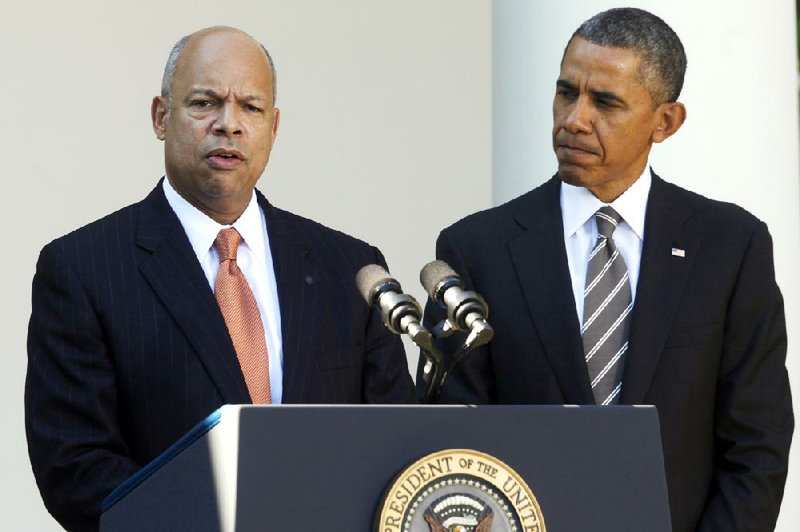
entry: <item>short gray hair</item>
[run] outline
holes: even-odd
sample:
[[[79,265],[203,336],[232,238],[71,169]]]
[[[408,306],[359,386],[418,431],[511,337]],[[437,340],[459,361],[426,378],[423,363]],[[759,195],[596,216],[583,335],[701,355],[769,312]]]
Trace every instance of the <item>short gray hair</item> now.
[[[679,38],[672,28],[658,16],[638,8],[614,8],[595,15],[583,23],[575,32],[568,43],[567,49],[576,36],[596,45],[630,49],[639,54],[642,60],[640,74],[644,83],[656,105],[666,102],[676,102],[680,94],[683,86],[687,63],[685,51]]]
[[[173,47],[168,57],[164,70],[161,87],[161,96],[167,100],[168,108],[172,109],[172,86],[179,58],[182,52],[192,35],[187,35],[180,38]],[[263,44],[259,43],[267,58],[272,75],[272,81],[273,103],[277,100],[277,79],[276,72],[273,60],[267,49]]]

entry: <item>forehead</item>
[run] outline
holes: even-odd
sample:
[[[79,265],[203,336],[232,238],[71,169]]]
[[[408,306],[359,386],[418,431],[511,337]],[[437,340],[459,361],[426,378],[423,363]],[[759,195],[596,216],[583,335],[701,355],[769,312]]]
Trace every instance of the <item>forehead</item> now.
[[[173,86],[174,91],[189,90],[199,87],[222,90],[232,90],[262,93],[271,93],[271,71],[265,53],[259,44],[246,35],[231,31],[220,31],[214,33],[196,36],[189,41],[181,54],[177,66]]]
[[[559,79],[573,84],[580,87],[618,92],[625,90],[645,89],[640,70],[641,59],[638,53],[630,49],[598,45],[576,36],[569,45],[564,56],[561,67]]]

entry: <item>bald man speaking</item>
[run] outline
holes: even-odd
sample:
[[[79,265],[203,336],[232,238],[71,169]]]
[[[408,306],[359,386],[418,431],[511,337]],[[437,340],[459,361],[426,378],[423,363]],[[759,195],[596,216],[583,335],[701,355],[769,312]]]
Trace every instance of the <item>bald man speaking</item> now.
[[[254,188],[266,165],[279,127],[275,70],[267,50],[253,38],[234,28],[217,27],[201,30],[178,41],[167,62],[160,95],[153,99],[151,113],[156,138],[164,142],[166,175],[145,199],[49,243],[41,252],[33,282],[25,403],[26,428],[31,462],[45,505],[68,531],[97,531],[101,501],[116,487],[221,405],[251,403],[412,403],[414,394],[401,342],[383,326],[379,314],[361,300],[353,279],[363,264],[386,264],[379,251],[366,243],[273,206]]]

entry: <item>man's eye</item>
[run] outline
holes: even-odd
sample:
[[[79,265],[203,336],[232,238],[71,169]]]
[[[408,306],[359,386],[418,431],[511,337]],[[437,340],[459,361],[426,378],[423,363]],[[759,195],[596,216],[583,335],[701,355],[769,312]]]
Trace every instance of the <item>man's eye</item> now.
[[[260,113],[264,110],[256,106],[251,104],[248,104],[244,106],[246,110],[251,112]]]
[[[197,100],[193,100],[190,102],[190,106],[194,108],[203,109],[211,107],[214,103],[209,100],[205,99],[201,99]]]

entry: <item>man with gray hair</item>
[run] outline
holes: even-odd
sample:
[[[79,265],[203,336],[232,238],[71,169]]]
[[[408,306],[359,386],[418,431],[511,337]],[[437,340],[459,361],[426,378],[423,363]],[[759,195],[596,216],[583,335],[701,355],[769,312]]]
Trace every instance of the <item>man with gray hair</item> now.
[[[625,8],[602,12],[581,25],[565,47],[553,102],[553,144],[559,172],[545,184],[501,206],[469,216],[440,232],[436,256],[450,264],[471,288],[484,295],[491,309],[494,341],[470,354],[452,374],[442,399],[455,403],[546,404],[652,404],[658,408],[673,531],[766,531],[774,528],[783,494],[794,419],[785,361],[787,341],[782,298],[775,281],[771,239],[765,224],[737,206],[708,199],[661,180],[647,164],[651,147],[678,132],[686,117],[686,108],[679,101],[687,60],[679,37],[663,20],[641,9]],[[429,301],[425,320],[430,325],[444,318],[442,310]],[[446,339],[441,351],[453,353],[463,338]]]
[[[415,401],[402,343],[384,327],[379,312],[363,302],[354,283],[357,270],[370,263],[386,264],[379,251],[366,243],[271,205],[254,186],[267,165],[281,116],[275,104],[275,71],[268,53],[255,39],[234,28],[217,27],[201,30],[179,41],[166,64],[162,94],[153,99],[151,111],[155,136],[164,142],[166,175],[145,199],[49,243],[41,252],[34,280],[28,342],[29,359],[25,393],[27,441],[34,474],[48,510],[69,531],[97,531],[102,502],[109,493],[221,405],[251,403],[398,403]]]

